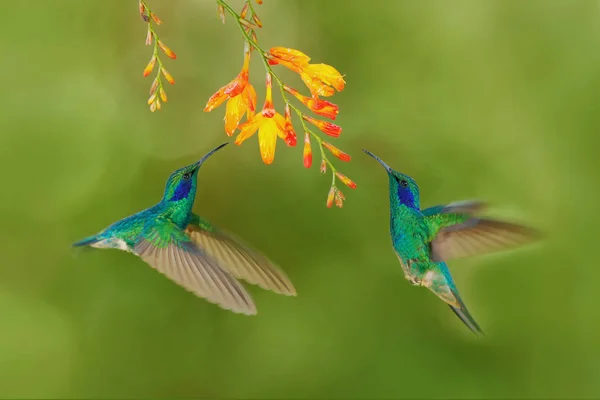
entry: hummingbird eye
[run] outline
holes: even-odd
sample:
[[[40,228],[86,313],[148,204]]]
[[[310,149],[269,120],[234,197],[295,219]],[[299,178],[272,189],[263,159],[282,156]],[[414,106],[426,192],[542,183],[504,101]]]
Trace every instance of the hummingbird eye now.
[[[190,179],[191,175],[192,177],[192,172],[188,172],[186,173],[182,176],[184,180]]]
[[[406,180],[402,180],[401,179],[400,184],[402,187],[406,187],[408,186],[408,182]]]

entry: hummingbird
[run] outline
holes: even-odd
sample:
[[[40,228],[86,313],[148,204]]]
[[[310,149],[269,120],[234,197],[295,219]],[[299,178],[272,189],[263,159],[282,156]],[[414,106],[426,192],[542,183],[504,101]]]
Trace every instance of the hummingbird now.
[[[99,248],[114,248],[134,254],[174,282],[196,295],[235,313],[254,315],[258,311],[251,296],[237,279],[242,279],[250,283],[279,294],[295,296],[296,290],[286,274],[265,257],[233,235],[221,230],[203,218],[192,212],[197,188],[197,176],[200,168],[211,155],[229,143],[224,143],[209,152],[198,161],[175,171],[168,177],[162,200],[153,206],[116,222],[94,235],[74,243],[73,247],[88,246]]]
[[[470,313],[461,298],[445,261],[453,259],[503,250],[516,247],[532,241],[539,236],[536,230],[524,226],[504,221],[482,218],[477,215],[487,206],[481,201],[462,201],[421,209],[419,188],[415,180],[409,176],[394,170],[368,150],[362,150],[374,159],[387,170],[389,181],[390,219],[390,231],[393,247],[402,267],[406,279],[415,286],[424,286],[445,302],[464,324],[476,334],[483,334],[482,330]]]

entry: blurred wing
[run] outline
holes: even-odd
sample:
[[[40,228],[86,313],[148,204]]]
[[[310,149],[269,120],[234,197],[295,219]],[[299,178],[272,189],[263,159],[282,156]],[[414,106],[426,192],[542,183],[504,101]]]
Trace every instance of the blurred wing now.
[[[469,200],[461,201],[455,202],[445,205],[439,205],[435,206],[422,210],[423,216],[431,216],[435,214],[446,213],[462,213],[471,215],[477,212],[481,211],[486,207],[485,203],[479,201]]]
[[[144,261],[176,283],[200,297],[231,311],[248,315],[256,315],[256,308],[252,299],[240,283],[225,271],[219,268],[215,262],[192,244],[186,234],[170,223],[162,223],[159,229],[155,227],[145,232],[135,245],[134,250]]]
[[[215,229],[206,229],[198,224],[190,223],[185,231],[189,236],[195,245],[218,262],[220,266],[237,278],[243,279],[250,283],[279,294],[296,296],[296,289],[285,273],[266,258],[250,248],[238,239]]]
[[[452,259],[493,252],[514,248],[533,241],[539,236],[535,230],[519,225],[500,221],[485,219],[471,218],[464,222],[442,228],[431,243],[431,260],[436,261],[447,261]]]

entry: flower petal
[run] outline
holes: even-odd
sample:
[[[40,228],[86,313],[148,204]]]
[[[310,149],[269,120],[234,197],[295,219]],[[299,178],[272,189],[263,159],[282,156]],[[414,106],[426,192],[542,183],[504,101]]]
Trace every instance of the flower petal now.
[[[256,109],[257,97],[256,91],[252,85],[252,84],[248,83],[244,89],[241,95],[248,110],[252,112],[253,114]]]
[[[228,100],[226,107],[226,111],[224,119],[225,123],[225,131],[228,136],[232,136],[238,126],[239,122],[243,116],[246,111],[247,107],[242,97],[243,96],[237,96]]]
[[[262,159],[265,164],[271,164],[274,159],[277,138],[279,131],[278,126],[276,122],[273,118],[266,118],[260,126],[258,136],[259,142],[259,146],[261,154]]]
[[[320,80],[303,71],[300,74],[301,78],[305,84],[309,89],[313,97],[314,96],[320,96],[327,97],[332,96],[335,92],[334,88],[329,86]]]
[[[235,140],[235,145],[239,145],[254,134],[265,118],[260,113],[255,115],[252,119],[238,126],[240,132]]]
[[[269,50],[271,55],[279,61],[286,61],[294,64],[299,66],[307,64],[311,58],[302,52],[298,50],[289,48],[279,47],[274,47]]]
[[[328,85],[333,86],[336,90],[341,91],[345,88],[345,82],[342,75],[333,67],[327,64],[310,64],[304,68],[304,72]]]
[[[226,87],[224,87],[220,89],[210,97],[205,106],[204,109],[205,112],[209,112],[219,106],[229,97],[226,93],[225,95],[224,88]]]

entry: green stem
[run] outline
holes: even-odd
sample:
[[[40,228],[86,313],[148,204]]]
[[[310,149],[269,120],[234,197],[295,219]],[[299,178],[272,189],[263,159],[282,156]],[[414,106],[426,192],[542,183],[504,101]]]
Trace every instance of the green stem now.
[[[290,106],[298,115],[302,124],[304,130],[314,137],[318,144],[323,158],[332,171],[332,186],[335,186],[336,178],[335,174],[337,170],[333,164],[326,155],[322,143],[322,138],[320,137],[307,127],[303,117],[305,114],[290,102],[284,89],[285,84],[274,72],[268,62],[265,51],[253,40],[250,34],[246,31],[246,27],[240,22],[241,17],[236,11],[223,0],[216,0],[217,4],[221,5],[235,20],[245,39],[259,54],[267,72],[277,83],[280,89],[282,98],[285,104]],[[250,0],[246,0],[250,10],[253,14],[255,12]]]

